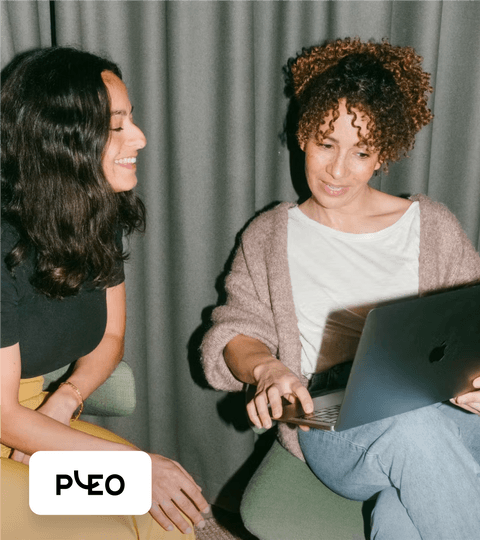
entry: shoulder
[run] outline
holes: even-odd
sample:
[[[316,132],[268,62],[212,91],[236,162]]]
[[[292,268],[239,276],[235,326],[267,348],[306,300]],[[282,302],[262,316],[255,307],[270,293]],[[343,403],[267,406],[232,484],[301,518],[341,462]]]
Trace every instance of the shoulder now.
[[[286,227],[288,220],[288,209],[296,205],[294,203],[288,202],[284,202],[278,204],[272,208],[267,210],[263,210],[257,213],[247,226],[242,236],[242,242],[258,242],[269,237],[273,233],[279,233],[283,226],[286,232]]]
[[[461,225],[456,217],[448,208],[445,204],[433,200],[427,196],[422,194],[418,194],[410,197],[410,200],[419,202],[421,221],[421,226],[426,234],[433,233],[437,233],[457,235],[463,233]]]
[[[434,201],[423,195],[416,195],[410,199],[419,201],[420,209],[420,279],[422,291],[427,291],[451,287],[463,284],[477,282],[480,276],[480,257],[455,215],[443,204]]]
[[[408,199],[383,192],[378,190],[374,190],[377,205],[380,213],[385,214],[393,214],[398,213],[403,214],[408,208],[412,203],[412,201]]]
[[[422,212],[430,217],[438,218],[445,217],[449,219],[456,219],[454,215],[448,208],[445,204],[435,201],[429,197],[423,194],[417,194],[410,197],[409,196],[409,200],[419,202],[420,208]]]

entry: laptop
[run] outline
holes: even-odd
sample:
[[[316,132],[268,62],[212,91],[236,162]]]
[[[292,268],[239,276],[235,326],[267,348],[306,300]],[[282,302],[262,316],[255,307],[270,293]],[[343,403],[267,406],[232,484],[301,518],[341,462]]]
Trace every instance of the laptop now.
[[[345,389],[319,396],[312,395],[314,403],[314,413],[305,414],[299,403],[285,405],[282,417],[276,420],[327,430],[341,431],[440,402],[473,390],[472,381],[480,375],[480,285],[474,285],[423,296],[389,302],[373,309],[368,313]]]

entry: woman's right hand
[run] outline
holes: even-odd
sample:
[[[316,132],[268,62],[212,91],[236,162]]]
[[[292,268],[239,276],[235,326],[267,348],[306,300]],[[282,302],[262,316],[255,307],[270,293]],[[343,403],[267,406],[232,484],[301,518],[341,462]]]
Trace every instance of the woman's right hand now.
[[[192,533],[191,524],[186,521],[182,514],[186,515],[195,525],[201,528],[205,525],[204,518],[201,514],[210,511],[209,505],[201,493],[201,489],[191,476],[179,463],[156,454],[149,454],[152,460],[152,506],[149,513],[165,530],[170,531],[176,526],[184,534]]]
[[[305,413],[309,413],[313,412],[313,401],[308,391],[302,384],[296,375],[290,370],[278,359],[270,356],[263,362],[257,364],[253,370],[253,375],[255,379],[256,391],[254,398],[247,405],[247,411],[250,419],[256,427],[269,429],[272,425],[272,418],[279,418],[283,413],[282,397],[292,403],[299,401]]]

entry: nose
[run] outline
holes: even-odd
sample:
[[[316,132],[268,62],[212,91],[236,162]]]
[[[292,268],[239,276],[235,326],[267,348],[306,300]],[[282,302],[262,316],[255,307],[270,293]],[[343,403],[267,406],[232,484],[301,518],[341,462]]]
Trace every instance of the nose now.
[[[146,137],[142,131],[139,127],[133,124],[131,127],[131,131],[129,135],[129,139],[128,141],[128,145],[139,150],[145,147],[147,143]]]
[[[345,177],[347,173],[348,167],[347,169],[346,157],[341,154],[340,152],[336,152],[332,158],[326,171],[334,178],[339,179]]]

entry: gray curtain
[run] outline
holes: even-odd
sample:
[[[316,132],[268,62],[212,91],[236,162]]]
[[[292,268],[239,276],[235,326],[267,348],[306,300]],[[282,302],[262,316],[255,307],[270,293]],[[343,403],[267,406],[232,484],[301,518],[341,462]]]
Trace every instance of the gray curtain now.
[[[225,1],[100,1],[2,2],[2,64],[29,47],[51,45],[52,34],[58,45],[76,45],[112,58],[121,65],[138,121],[149,141],[139,160],[139,191],[148,206],[148,232],[131,240],[131,262],[127,263],[128,321],[126,359],[135,371],[139,404],[133,417],[109,420],[104,424],[142,447],[178,460],[200,481],[209,500],[234,509],[242,488],[267,442],[257,439],[245,422],[244,397],[216,392],[208,388],[202,376],[197,349],[212,308],[222,296],[223,273],[238,233],[255,212],[276,200],[297,200],[291,155],[281,136],[289,103],[283,95],[282,65],[303,47],[331,38],[359,35],[364,39],[388,37],[393,44],[413,46],[424,58],[424,66],[431,74],[435,91],[430,102],[436,119],[420,133],[410,158],[392,167],[390,173],[374,179],[374,185],[392,194],[424,193],[448,205],[460,220],[473,243],[480,248],[480,73],[478,62],[480,47],[480,4],[476,2],[436,1],[421,2]]]
[[[52,45],[51,12],[49,2],[42,2],[24,1],[26,2],[1,1],[1,53],[2,69],[17,53],[37,47],[46,47]]]

